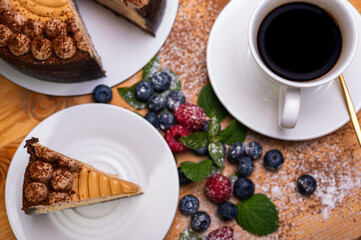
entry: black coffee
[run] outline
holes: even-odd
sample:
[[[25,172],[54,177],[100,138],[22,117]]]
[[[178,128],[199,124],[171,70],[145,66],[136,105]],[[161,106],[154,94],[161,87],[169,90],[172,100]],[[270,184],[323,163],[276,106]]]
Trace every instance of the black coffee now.
[[[259,52],[265,64],[276,74],[287,79],[298,81],[305,81],[315,79],[327,73],[336,63],[340,55],[342,40],[340,31],[334,19],[324,10],[312,4],[302,3],[297,2],[284,5],[275,9],[266,16],[259,29],[257,42]]]

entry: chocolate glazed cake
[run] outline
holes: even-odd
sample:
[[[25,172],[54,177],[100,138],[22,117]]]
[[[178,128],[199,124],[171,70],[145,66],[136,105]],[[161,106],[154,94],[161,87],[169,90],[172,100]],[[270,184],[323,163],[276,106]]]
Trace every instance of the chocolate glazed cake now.
[[[26,0],[0,0],[0,57],[19,70],[33,77],[49,81],[67,83],[87,81],[100,78],[105,76],[105,72],[102,68],[100,58],[97,53],[90,40],[77,9],[75,2],[71,0],[44,0],[40,1]],[[100,3],[109,8],[119,15],[124,17],[144,30],[154,35],[163,14],[164,4],[164,0],[96,0]]]
[[[141,187],[134,183],[120,179],[116,175],[108,174],[97,169],[92,166],[52,150],[47,147],[40,144],[38,138],[32,138],[26,141],[26,145],[27,151],[30,155],[29,162],[25,170],[23,186],[23,205],[22,210],[29,215],[34,215],[93,204],[137,195],[143,193]]]

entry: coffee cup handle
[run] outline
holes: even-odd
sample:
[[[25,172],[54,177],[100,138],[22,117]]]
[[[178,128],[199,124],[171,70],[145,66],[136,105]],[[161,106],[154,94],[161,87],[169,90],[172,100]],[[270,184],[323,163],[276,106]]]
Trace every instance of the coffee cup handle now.
[[[278,109],[279,107],[278,116],[279,126],[284,128],[291,129],[295,127],[297,123],[300,108],[301,98],[301,92],[300,88],[291,87],[287,86],[281,86],[279,89],[279,104]]]

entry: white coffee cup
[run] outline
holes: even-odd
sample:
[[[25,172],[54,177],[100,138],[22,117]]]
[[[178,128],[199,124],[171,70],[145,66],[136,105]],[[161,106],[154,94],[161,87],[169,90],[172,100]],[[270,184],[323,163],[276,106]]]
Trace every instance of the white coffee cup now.
[[[248,40],[251,53],[259,66],[271,81],[275,81],[279,86],[279,95],[278,118],[279,126],[285,128],[295,128],[299,113],[301,101],[301,89],[320,86],[336,79],[344,72],[351,62],[356,51],[358,40],[358,34],[356,22],[346,0],[262,0],[254,11],[249,24]],[[318,78],[308,81],[293,81],[280,76],[275,73],[266,66],[261,57],[258,50],[257,43],[258,30],[262,22],[270,12],[280,6],[294,2],[301,2],[313,4],[321,8],[330,14],[336,22],[340,30],[342,39],[341,53],[335,65],[325,74]]]

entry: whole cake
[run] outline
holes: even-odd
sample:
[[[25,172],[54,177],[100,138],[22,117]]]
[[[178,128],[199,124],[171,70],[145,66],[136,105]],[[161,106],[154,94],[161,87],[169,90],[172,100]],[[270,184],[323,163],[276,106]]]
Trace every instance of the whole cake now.
[[[23,186],[23,209],[27,215],[35,215],[65,209],[78,207],[137,195],[143,193],[141,187],[134,183],[120,179],[117,176],[100,171],[92,166],[52,150],[47,147],[40,144],[37,138],[28,139],[25,146],[30,155],[29,162],[25,170]]]
[[[77,9],[76,3],[72,0],[0,0],[0,57],[19,70],[33,77],[49,81],[68,83],[87,81],[99,78],[104,77],[105,73],[102,67],[100,59],[87,33]],[[165,0],[95,0],[114,11],[150,34],[154,35],[162,17]]]

